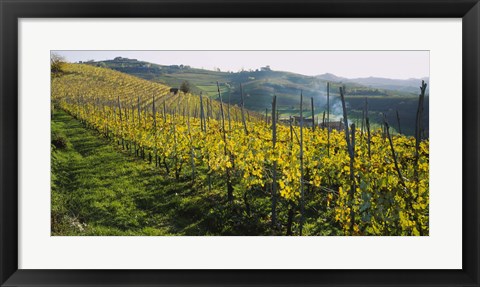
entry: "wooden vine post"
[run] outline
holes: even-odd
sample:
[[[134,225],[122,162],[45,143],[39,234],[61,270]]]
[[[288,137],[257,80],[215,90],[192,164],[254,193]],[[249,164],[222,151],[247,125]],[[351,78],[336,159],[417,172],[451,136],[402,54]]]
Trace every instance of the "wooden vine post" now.
[[[419,149],[420,143],[422,139],[421,136],[422,131],[423,127],[423,106],[425,94],[425,90],[426,90],[427,85],[422,79],[422,84],[420,88],[421,92],[419,97],[419,101],[416,116],[415,139],[415,163],[414,168],[415,166],[414,174],[415,180],[417,184],[417,190],[418,188],[419,178],[418,171]]]
[[[153,95],[152,106],[153,125],[154,139],[154,151],[155,163],[155,167],[159,166],[158,165],[158,160],[157,141],[157,125],[156,112],[155,99],[155,95]]]
[[[200,95],[200,113],[201,125],[200,123],[201,127],[201,130],[204,131],[206,130],[205,125],[205,118],[203,104],[203,97],[201,92]]]
[[[176,111],[177,107],[175,107],[173,111],[173,114],[171,118],[172,126],[173,130],[174,144],[174,171],[176,180],[179,181],[180,176],[179,171],[179,165],[180,165],[178,161],[177,142],[176,125]]]
[[[229,153],[227,147],[227,141],[225,127],[225,119],[223,107],[223,103],[220,91],[218,81],[217,84],[217,89],[220,102],[221,116],[222,128],[222,132],[224,144],[224,152],[225,156],[229,157]],[[227,191],[227,198],[230,203],[234,202],[233,201],[233,188],[231,180],[230,170],[227,166],[226,171]]]
[[[166,102],[164,99],[163,104],[163,112],[164,124],[166,124]]]
[[[248,131],[245,119],[244,102],[244,97],[243,93],[242,84],[240,84],[241,103],[241,111],[242,121],[244,129],[246,135],[248,135]]]
[[[353,234],[355,222],[354,205],[355,200],[354,195],[356,189],[356,185],[354,175],[354,159],[355,137],[355,124],[352,124],[351,129],[352,127],[352,137],[350,138],[349,130],[347,113],[344,95],[344,87],[340,87],[340,95],[342,104],[343,114],[345,129],[344,128],[345,133],[345,137],[347,144],[348,151],[350,159],[350,167],[349,165],[350,173],[351,188],[349,193],[350,197],[349,199],[350,205],[350,233]]]
[[[203,97],[201,92],[200,97],[200,110],[201,118],[203,118],[203,121],[202,132],[203,130],[205,137],[207,133],[206,118],[209,114],[208,97],[206,100],[206,113],[205,111],[203,103]],[[209,163],[210,159],[210,157],[208,153],[207,154],[207,175],[208,187],[208,191],[211,192],[211,173],[210,175],[211,168]]]
[[[400,122],[400,119],[398,109],[396,111],[396,115],[398,127],[398,130],[399,134],[402,134]]]
[[[330,86],[328,81],[327,83],[327,118],[326,122],[327,132],[327,155],[329,158],[330,154],[330,123],[329,119],[330,111],[330,105],[329,100],[330,96],[329,94]]]
[[[416,117],[415,140],[415,153],[414,174],[414,178],[416,185],[415,193],[418,198],[420,180],[419,179],[419,168],[418,163],[420,154],[419,149],[420,151],[420,144],[422,140],[423,125],[423,121],[424,101],[427,85],[422,79],[422,83],[420,88],[421,92],[420,94]],[[423,230],[420,223],[418,225],[419,229],[418,230],[420,235],[423,236]],[[415,215],[414,221],[415,220],[416,224],[418,220]]]
[[[389,125],[386,119],[387,118],[384,118],[384,122],[385,128],[391,151],[394,162],[395,168],[401,184],[402,184],[403,188],[406,188],[405,182],[402,174],[398,164],[396,153],[394,147],[392,138],[389,131]]]
[[[189,100],[187,97],[187,104],[186,102],[187,108],[187,128],[189,141],[190,149],[191,164],[192,178],[192,183],[195,179],[195,155],[193,145],[192,137],[191,133],[190,120],[190,113],[189,104]]]
[[[315,129],[315,120],[314,105],[314,100],[312,96],[311,98],[311,105],[312,121],[312,130],[314,133]]]
[[[368,113],[368,101],[366,97],[365,99],[365,119],[367,134],[367,139],[368,155],[370,159],[371,157],[371,138],[370,125]]]
[[[305,218],[304,217],[304,181],[303,183],[304,176],[304,172],[303,167],[304,163],[303,152],[303,126],[304,122],[303,117],[303,91],[301,91],[300,100],[300,175],[301,173],[300,180],[301,193],[300,204],[300,210],[301,214],[300,225],[300,236],[304,235],[303,234],[303,227]]]
[[[137,128],[140,128],[141,126],[141,109],[140,100],[140,96],[138,96],[137,99]],[[139,156],[140,144],[135,143],[135,155],[138,156]]]
[[[274,160],[273,165],[273,175],[271,192],[272,208],[272,231],[274,232],[276,228],[276,212],[277,190],[277,162],[278,161]],[[276,95],[273,96],[272,107],[272,146],[273,152],[275,152],[277,135],[276,134],[276,121],[277,123],[276,116]]]
[[[228,122],[229,132],[232,130],[231,127],[231,123],[230,108],[231,101],[230,96],[230,92],[228,95],[227,113]]]
[[[118,106],[119,112],[120,128],[120,134],[122,145],[123,150],[125,147],[123,136],[123,130],[122,115],[122,111],[121,104],[119,96],[117,96]]]

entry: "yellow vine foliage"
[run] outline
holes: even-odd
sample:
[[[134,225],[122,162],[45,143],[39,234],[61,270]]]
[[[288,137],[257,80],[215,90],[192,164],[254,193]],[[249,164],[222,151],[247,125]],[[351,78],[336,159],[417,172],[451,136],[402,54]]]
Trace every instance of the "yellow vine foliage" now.
[[[279,194],[284,200],[298,203],[300,196],[300,146],[297,139],[301,128],[281,124],[277,125],[277,141],[275,150],[272,144],[272,130],[258,114],[251,113],[247,125],[250,134],[245,134],[239,108],[224,106],[226,142],[223,137],[219,102],[203,99],[204,111],[207,116],[205,132],[201,127],[199,95],[171,95],[169,87],[106,69],[77,64],[66,64],[64,76],[52,78],[52,102],[95,129],[116,140],[122,139],[145,149],[171,164],[176,169],[188,165],[193,153],[195,165],[206,165],[210,173],[231,171],[245,188],[262,187],[272,184],[273,162],[277,162],[277,181]],[[415,138],[396,134],[392,139],[405,186],[402,186],[396,170],[388,140],[383,137],[381,131],[373,131],[371,138],[371,156],[368,155],[367,136],[358,129],[355,148],[354,173],[355,186],[353,202],[351,198],[350,161],[344,133],[333,130],[330,134],[330,150],[327,152],[327,130],[304,128],[304,175],[303,180],[308,192],[325,193],[325,205],[334,212],[333,221],[341,227],[345,234],[360,235],[429,235],[429,140],[421,141],[418,165],[418,179],[415,175]],[[227,123],[227,108],[230,109],[230,124]],[[207,104],[212,106],[209,116]],[[155,114],[152,103],[155,97]],[[351,225],[353,213],[355,224]]]

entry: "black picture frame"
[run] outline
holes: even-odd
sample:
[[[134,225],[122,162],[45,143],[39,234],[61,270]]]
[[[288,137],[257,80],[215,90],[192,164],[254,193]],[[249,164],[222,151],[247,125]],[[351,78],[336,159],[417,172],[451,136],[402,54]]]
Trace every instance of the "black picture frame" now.
[[[84,0],[60,1],[54,0],[24,1],[0,0],[1,33],[0,124],[0,278],[1,286],[183,286],[189,285],[208,286],[304,286],[308,285],[323,286],[441,286],[479,286],[479,236],[480,226],[478,210],[480,206],[478,194],[479,160],[479,101],[480,5],[477,0],[369,0],[365,1],[353,0],[260,0],[256,1],[184,0],[146,0],[96,1]],[[462,122],[463,167],[462,198],[463,203],[462,270],[22,270],[18,268],[18,104],[18,18],[51,18],[99,17],[243,17],[337,17],[410,18],[419,17],[462,18],[463,111]]]

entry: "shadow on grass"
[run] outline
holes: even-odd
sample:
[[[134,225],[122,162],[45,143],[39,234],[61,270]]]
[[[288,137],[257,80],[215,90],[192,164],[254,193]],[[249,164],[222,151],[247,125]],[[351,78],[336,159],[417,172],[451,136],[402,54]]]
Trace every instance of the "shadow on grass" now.
[[[82,228],[76,228],[74,224],[67,224],[66,228],[60,228],[52,222],[52,235],[227,235],[234,235],[235,231],[225,227],[224,220],[232,214],[232,207],[225,204],[226,191],[221,181],[218,179],[210,192],[203,182],[194,182],[185,174],[178,182],[165,174],[163,170],[122,150],[117,144],[101,136],[98,132],[86,128],[78,121],[64,111],[57,110],[52,121],[52,133],[62,133],[68,141],[67,148],[54,151],[58,160],[52,163],[52,195],[60,196],[62,200],[52,201],[52,210],[60,211],[59,218],[74,218]],[[64,206],[55,206],[60,202]]]

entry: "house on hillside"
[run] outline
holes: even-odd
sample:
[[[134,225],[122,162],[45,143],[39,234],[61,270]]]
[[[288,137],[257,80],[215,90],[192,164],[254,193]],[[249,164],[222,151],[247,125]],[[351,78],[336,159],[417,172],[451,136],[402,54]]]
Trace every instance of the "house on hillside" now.
[[[290,120],[292,119],[289,118],[280,118],[279,117],[278,122],[282,124],[288,125],[290,124]]]
[[[323,128],[327,128],[331,131],[332,130],[343,131],[344,129],[344,125],[342,121],[338,121],[334,122],[330,122],[320,123],[320,127]]]
[[[309,126],[311,127],[314,123],[312,118],[309,118],[303,117],[303,126]],[[298,125],[300,125],[302,118],[299,116],[294,116],[292,117],[293,121],[293,124]]]
[[[137,62],[137,59],[132,59],[121,57],[116,57],[115,56],[114,61],[121,62]]]

